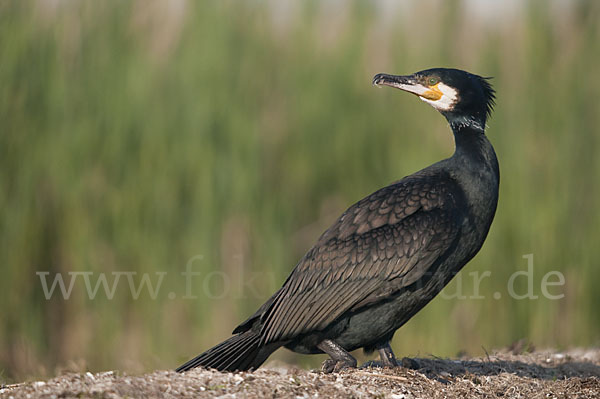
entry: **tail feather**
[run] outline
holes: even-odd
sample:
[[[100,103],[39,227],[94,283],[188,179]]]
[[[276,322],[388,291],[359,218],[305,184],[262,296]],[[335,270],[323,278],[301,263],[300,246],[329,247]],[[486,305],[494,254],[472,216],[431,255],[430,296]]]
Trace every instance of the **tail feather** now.
[[[246,331],[246,332],[236,335],[217,345],[177,368],[176,372],[184,372],[196,367],[213,368],[222,371],[244,371],[258,368],[275,348],[268,348],[260,345],[260,336],[252,331]]]

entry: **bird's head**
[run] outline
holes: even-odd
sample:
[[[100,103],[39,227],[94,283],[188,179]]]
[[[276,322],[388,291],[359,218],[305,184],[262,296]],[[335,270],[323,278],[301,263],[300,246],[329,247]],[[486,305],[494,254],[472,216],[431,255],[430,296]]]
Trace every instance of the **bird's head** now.
[[[377,74],[373,79],[373,85],[384,85],[394,87],[417,95],[420,99],[428,103],[443,114],[453,126],[471,121],[483,127],[487,118],[490,114],[494,105],[495,93],[487,79],[458,69],[436,68],[418,72],[411,75],[402,76],[385,74]]]

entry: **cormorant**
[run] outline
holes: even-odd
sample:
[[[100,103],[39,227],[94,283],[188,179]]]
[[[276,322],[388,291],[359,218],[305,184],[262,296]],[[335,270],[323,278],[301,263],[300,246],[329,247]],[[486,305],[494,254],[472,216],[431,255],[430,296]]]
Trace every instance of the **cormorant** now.
[[[391,86],[414,94],[438,110],[447,120],[454,134],[455,150],[453,155],[375,192],[350,207],[318,240],[299,262],[281,288],[249,318],[233,330],[233,336],[179,367],[178,373],[199,366],[226,371],[257,369],[276,348],[283,346],[295,352],[306,354],[327,353],[330,357],[321,368],[327,373],[347,367],[356,367],[356,360],[348,352],[362,347],[368,352],[378,349],[383,366],[397,366],[390,344],[395,331],[427,304],[480,249],[487,235],[497,207],[499,180],[499,167],[494,149],[484,134],[487,119],[494,105],[494,91],[485,78],[457,69],[435,68],[404,76],[376,74],[372,84]]]

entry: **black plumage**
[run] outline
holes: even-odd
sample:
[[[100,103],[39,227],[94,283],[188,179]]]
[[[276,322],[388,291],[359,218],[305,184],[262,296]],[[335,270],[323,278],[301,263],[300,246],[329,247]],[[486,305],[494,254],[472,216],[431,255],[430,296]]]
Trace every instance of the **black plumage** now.
[[[300,353],[327,353],[332,358],[324,363],[323,368],[327,372],[356,366],[356,360],[347,352],[360,348],[379,351],[383,365],[394,366],[396,362],[389,343],[395,331],[429,302],[480,249],[486,237],[495,213],[498,198],[499,170],[495,152],[484,134],[485,124],[494,104],[494,92],[486,79],[460,70],[438,68],[419,72],[408,76],[377,74],[372,83],[396,87],[415,94],[441,112],[447,119],[454,133],[456,146],[454,155],[377,191],[353,205],[326,231],[299,262],[281,288],[253,315],[233,331],[234,336],[179,367],[176,371],[184,371],[199,366],[224,370],[246,370],[258,368],[273,351],[282,346]]]

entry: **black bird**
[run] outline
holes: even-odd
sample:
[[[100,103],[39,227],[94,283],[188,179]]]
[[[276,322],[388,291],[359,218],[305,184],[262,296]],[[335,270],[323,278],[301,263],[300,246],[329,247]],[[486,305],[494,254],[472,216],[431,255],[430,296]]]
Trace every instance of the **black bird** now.
[[[325,361],[322,368],[327,373],[347,367],[356,367],[356,360],[348,352],[362,347],[368,352],[378,349],[383,366],[396,366],[396,360],[389,343],[396,331],[431,300],[480,249],[487,235],[497,207],[499,180],[499,167],[494,149],[483,132],[494,103],[494,91],[485,78],[457,69],[435,68],[404,76],[377,74],[372,84],[391,86],[414,94],[431,105],[445,116],[454,134],[456,148],[452,156],[377,191],[353,205],[326,231],[299,262],[281,288],[247,320],[234,329],[233,336],[179,367],[179,373],[198,366],[227,371],[257,369],[276,348],[283,346],[298,353],[309,354],[326,353],[332,358]]]

